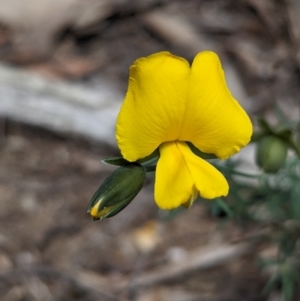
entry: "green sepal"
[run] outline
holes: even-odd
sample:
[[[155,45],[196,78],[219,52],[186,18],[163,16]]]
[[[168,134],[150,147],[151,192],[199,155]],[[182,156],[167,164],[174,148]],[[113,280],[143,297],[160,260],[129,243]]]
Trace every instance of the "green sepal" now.
[[[144,158],[140,159],[133,163],[137,163],[143,166],[155,165],[160,155],[158,149],[155,150],[155,151],[148,156]],[[116,166],[125,166],[134,162],[132,162],[127,161],[125,158],[121,157],[105,158],[102,161],[102,162],[108,164]]]
[[[257,118],[260,129],[258,132],[254,133],[251,142],[255,142],[260,140],[264,138],[266,136],[272,136],[276,137],[280,139],[284,142],[286,142],[289,147],[296,152],[296,153],[300,158],[300,149],[298,145],[293,138],[293,130],[292,125],[287,124],[283,126],[281,125],[273,126],[269,124],[266,120],[262,118]]]
[[[125,166],[131,163],[122,157],[114,157],[112,158],[106,158],[102,159],[102,162],[108,164],[118,166]]]
[[[216,155],[212,154],[205,153],[201,151],[197,148],[190,142],[186,142],[189,147],[194,154],[199,157],[205,159],[217,159],[218,157]]]
[[[266,136],[266,133],[263,131],[256,131],[252,134],[251,139],[251,141],[249,142],[253,143],[258,141],[265,136]]]
[[[263,118],[259,117],[258,116],[257,121],[258,125],[262,133],[266,134],[264,135],[273,134],[272,126],[267,122],[268,121]]]
[[[265,136],[272,135],[282,139],[282,140],[286,141],[290,141],[292,135],[292,131],[290,127],[286,126],[279,125],[275,126],[270,125],[266,120],[262,118],[258,118],[258,124],[260,128],[260,131],[256,132],[253,136],[255,136],[250,140],[252,141],[256,141]]]
[[[276,130],[276,136],[280,138],[285,141],[289,142],[291,140],[292,134],[292,130],[287,128],[280,128]]]

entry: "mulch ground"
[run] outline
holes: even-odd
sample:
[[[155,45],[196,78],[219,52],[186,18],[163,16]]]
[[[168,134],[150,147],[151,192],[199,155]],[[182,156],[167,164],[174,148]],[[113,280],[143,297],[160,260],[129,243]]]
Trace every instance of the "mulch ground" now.
[[[158,211],[152,196],[153,179],[149,178],[141,192],[133,202],[116,217],[100,222],[93,222],[85,211],[91,197],[100,184],[114,169],[102,163],[100,159],[118,155],[117,150],[106,145],[72,137],[60,136],[41,129],[2,119],[0,127],[0,297],[2,301],[81,300],[160,300],[164,301],[203,300],[211,301],[216,300],[265,300],[260,294],[264,279],[255,264],[255,257],[249,254],[225,264],[208,269],[184,274],[177,279],[143,287],[131,287],[128,283],[155,271],[159,274],[160,268],[177,265],[192,252],[213,248],[244,231],[236,225],[220,226],[220,219],[212,216],[207,205],[196,205],[191,209],[172,216],[165,212]],[[166,49],[191,60],[198,49],[212,48],[239,70],[244,89],[251,101],[251,112],[257,114],[267,111],[275,100],[290,99],[295,100],[299,94],[299,35],[291,1],[260,1],[250,0],[238,1],[168,1],[148,1],[142,5],[137,1],[103,1],[102,9],[94,9],[96,16],[84,4],[81,10],[92,15],[80,27],[76,19],[69,17],[79,9],[68,9],[66,14],[52,14],[57,26],[53,28],[46,21],[43,27],[35,18],[24,27],[18,18],[3,18],[3,13],[0,9],[0,52],[2,62],[37,72],[41,75],[79,82],[89,81],[97,85],[98,76],[104,76],[125,91],[129,67],[136,58]],[[30,5],[36,5],[35,0],[28,0],[28,14],[32,12]],[[65,9],[56,1],[56,11]],[[33,38],[39,40],[37,44],[32,43]],[[91,0],[88,5],[96,5]],[[18,9],[13,12],[18,16]]]

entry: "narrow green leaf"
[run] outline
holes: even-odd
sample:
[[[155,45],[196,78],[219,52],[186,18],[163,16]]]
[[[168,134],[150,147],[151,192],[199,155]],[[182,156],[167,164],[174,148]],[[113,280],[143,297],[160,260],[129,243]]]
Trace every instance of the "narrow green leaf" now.
[[[104,163],[117,166],[125,166],[131,163],[122,157],[114,157],[112,158],[105,158],[101,161]]]
[[[221,198],[217,198],[216,200],[215,198],[215,201],[222,210],[226,213],[229,218],[231,218],[234,216],[234,212],[231,209]]]
[[[271,277],[263,289],[262,294],[266,296],[270,294],[276,287],[278,283],[280,280],[280,275],[277,273],[271,276]]]

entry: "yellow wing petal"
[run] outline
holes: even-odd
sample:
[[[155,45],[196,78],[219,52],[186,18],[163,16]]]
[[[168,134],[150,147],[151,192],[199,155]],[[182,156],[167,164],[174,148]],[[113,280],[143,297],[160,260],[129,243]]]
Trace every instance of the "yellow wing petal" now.
[[[200,196],[207,199],[211,199],[222,196],[226,196],[228,193],[229,187],[227,182],[224,176],[214,167],[206,161],[201,158],[197,157],[190,149],[186,143],[181,142],[177,144],[180,151],[185,160],[188,169],[197,189],[199,192]]]

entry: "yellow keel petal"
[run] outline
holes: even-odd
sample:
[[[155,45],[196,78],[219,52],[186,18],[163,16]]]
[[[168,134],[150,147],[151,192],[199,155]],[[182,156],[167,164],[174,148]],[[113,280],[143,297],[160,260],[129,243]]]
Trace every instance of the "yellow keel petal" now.
[[[157,204],[161,209],[171,209],[176,208],[183,204],[186,204],[193,192],[194,183],[190,173],[187,167],[185,159],[180,151],[176,142],[168,142],[162,144],[159,149],[160,151],[160,157],[157,164],[155,182],[154,197]]]
[[[197,198],[199,193],[195,186],[193,188],[192,194],[187,202],[183,203],[182,206],[187,209],[188,209],[192,206],[194,202]]]

